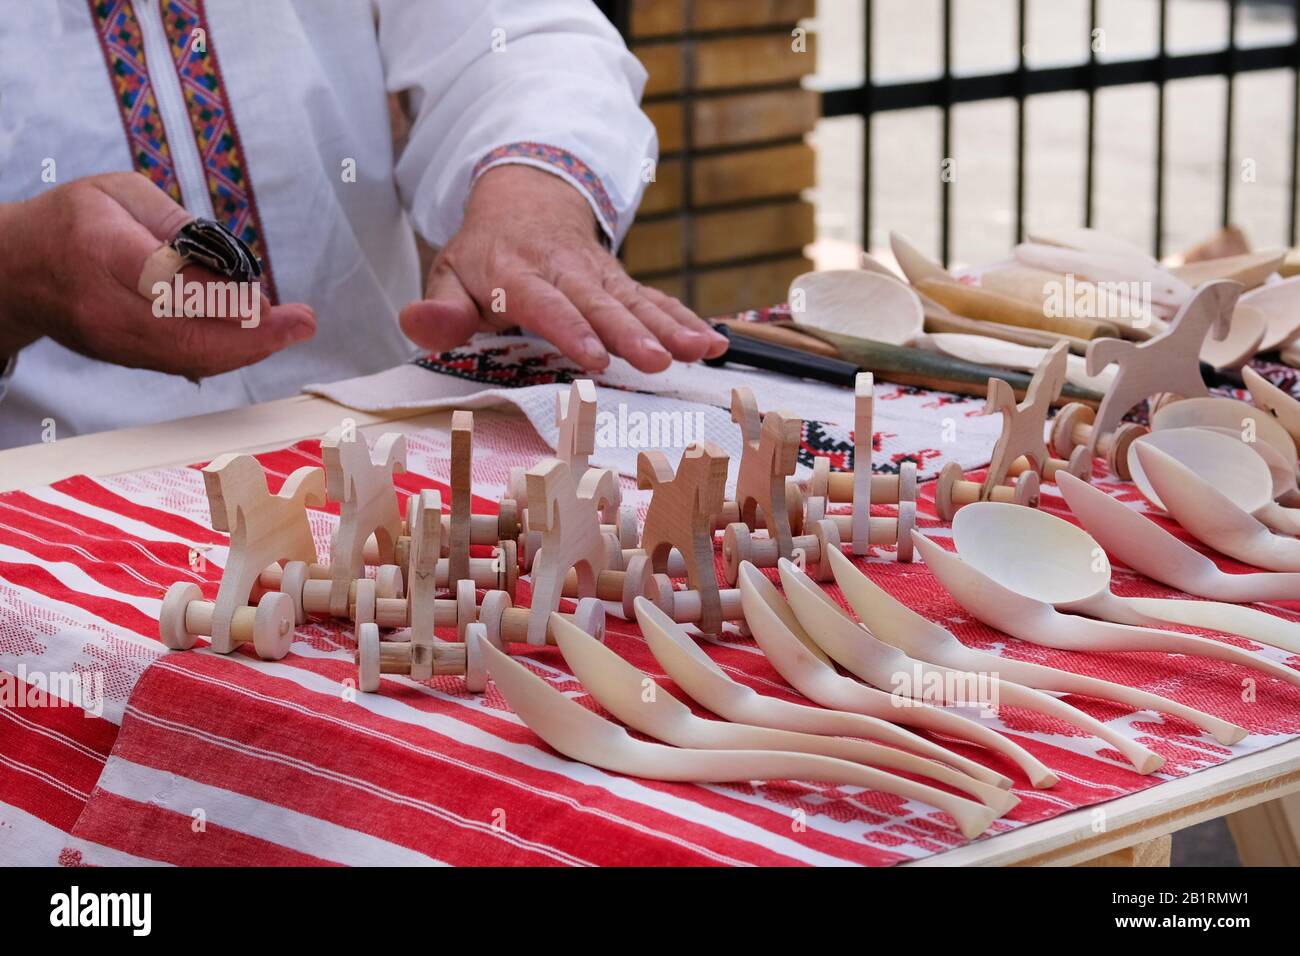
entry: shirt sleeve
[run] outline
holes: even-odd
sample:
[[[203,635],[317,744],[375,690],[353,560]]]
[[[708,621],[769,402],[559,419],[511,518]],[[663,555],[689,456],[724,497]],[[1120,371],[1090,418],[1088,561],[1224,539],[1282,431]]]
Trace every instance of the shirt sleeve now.
[[[627,231],[657,158],[658,144],[653,126],[639,106],[647,74],[591,0],[422,0],[376,0],[378,34],[389,93],[405,93],[413,122],[408,141],[396,164],[396,179],[401,198],[421,236],[437,246],[445,243],[459,227],[466,198],[477,176],[503,163],[525,163],[564,178],[587,198],[607,238],[616,246]]]

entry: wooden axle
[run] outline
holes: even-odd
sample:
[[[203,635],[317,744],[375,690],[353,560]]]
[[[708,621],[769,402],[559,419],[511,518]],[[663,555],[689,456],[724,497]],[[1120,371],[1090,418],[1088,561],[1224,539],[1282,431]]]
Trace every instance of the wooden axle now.
[[[804,530],[804,492],[794,479],[787,479],[785,486],[785,495],[787,512],[792,534],[801,534]],[[738,504],[733,500],[725,500],[719,513],[713,519],[713,531],[723,530],[730,524],[742,521]],[[757,507],[755,520],[760,530],[767,526],[761,507]]]
[[[1060,458],[1069,459],[1077,447],[1087,447],[1093,438],[1093,423],[1096,413],[1091,407],[1078,403],[1071,403],[1060,410],[1053,422],[1050,437],[1050,446],[1053,454]],[[1122,480],[1129,481],[1132,477],[1128,465],[1128,449],[1136,439],[1147,433],[1149,429],[1136,423],[1122,423],[1112,433],[1101,435],[1096,442],[1096,450],[1099,457],[1104,457],[1111,473]]]
[[[696,589],[675,590],[671,578],[663,574],[655,574],[653,593],[646,596],[679,624],[700,624],[704,615],[704,596]],[[720,601],[722,621],[744,622],[744,617],[739,588],[720,588],[717,592]]]
[[[630,505],[619,508],[617,523],[601,523],[600,528],[603,535],[617,546],[616,550],[636,550],[639,545],[639,537],[635,507]],[[518,540],[517,550],[520,569],[527,571],[531,570],[534,558],[542,542],[542,532],[529,528],[526,514]],[[613,558],[615,551],[611,549],[609,557]]]
[[[433,606],[433,626],[440,628],[456,628],[458,637],[463,640],[466,627],[474,623],[484,623],[492,640],[504,643],[526,642],[531,608],[514,607],[508,594],[501,590],[488,591],[477,605],[473,585],[463,580],[457,588],[457,598],[435,598]],[[376,602],[374,622],[381,628],[408,628],[411,622],[411,607],[408,599],[381,599]],[[570,618],[594,636],[604,637],[604,608],[599,599],[584,599],[573,614],[561,613],[561,617]],[[411,641],[410,630],[401,630],[390,637],[390,641],[403,643]],[[545,643],[553,645],[554,639],[548,626]]]
[[[808,483],[808,497],[823,497],[836,504],[849,504],[854,502],[855,471],[831,472],[829,458],[820,455],[814,461],[813,473]],[[898,475],[883,474],[871,476],[871,504],[896,504],[900,501],[915,501],[917,488],[917,471],[915,463],[906,461],[901,463]]]
[[[775,567],[781,557],[788,557],[806,567],[809,574],[820,582],[833,579],[830,551],[841,547],[842,538],[836,522],[829,518],[813,523],[813,533],[794,536],[792,555],[781,555],[776,539],[755,536],[746,525],[735,523],[727,527],[722,548],[726,581],[731,587],[736,584],[741,562],[748,561],[760,568]],[[916,513],[903,502],[899,517],[871,517],[870,522],[870,536],[872,545],[897,545],[899,561],[910,561],[913,555],[910,534]]]
[[[497,542],[498,554],[492,557],[471,557],[468,563],[469,577],[479,589],[486,590],[501,589],[514,596],[520,568],[518,558],[518,546],[514,540],[502,540]],[[395,548],[395,564],[404,579],[410,574],[410,538],[404,535],[399,538]],[[436,570],[436,586],[443,589],[449,586],[450,560],[444,557],[438,559]]]
[[[1041,472],[1041,479],[1055,483],[1055,477],[1058,472],[1064,472],[1085,481],[1090,481],[1093,462],[1087,453],[1086,445],[1075,448],[1068,461],[1053,457],[1049,458],[1043,466]],[[1008,468],[1008,476],[1014,478],[1027,471],[1036,470],[1028,456],[1020,456]]]
[[[912,546],[910,531],[915,525],[916,506],[914,502],[905,500],[897,504],[897,518],[886,516],[873,516],[868,519],[869,545],[895,545],[897,549],[897,561],[907,563],[912,561]],[[834,523],[842,541],[852,541],[853,515],[846,513],[823,513],[825,499],[809,498],[810,508],[807,520],[811,524],[821,520],[827,520]]]
[[[653,598],[655,591],[655,576],[649,559],[643,552],[635,552],[624,570],[601,570],[596,576],[595,595],[599,600],[620,602],[626,620],[635,620],[634,600],[639,596]],[[579,576],[576,568],[568,570],[564,582],[563,595],[567,597],[581,597]]]
[[[436,642],[430,645],[381,641],[378,624],[368,623],[358,627],[358,645],[354,656],[358,667],[358,686],[361,691],[371,693],[378,692],[381,674],[397,674],[410,675],[416,662],[432,676],[460,675],[465,677],[467,689],[478,694],[487,688],[487,671],[476,642]],[[484,625],[476,624],[469,626],[482,629]]]
[[[287,562],[283,568],[277,564],[269,567],[259,576],[258,585],[265,590],[277,590],[288,595],[294,603],[296,620],[299,625],[305,622],[308,614],[331,615],[333,587],[329,565],[308,565],[303,562]],[[348,587],[346,617],[359,623],[373,619],[373,604],[376,597],[390,598],[401,597],[403,590],[402,571],[394,565],[379,566],[374,580],[362,578],[351,582]],[[361,606],[372,608],[368,616],[357,617],[358,593],[362,594]]]
[[[469,515],[470,544],[479,546],[494,545],[501,540],[514,539],[518,536],[520,529],[519,515],[516,503],[509,499],[502,499],[497,515],[481,514]],[[450,547],[451,515],[444,513],[441,517],[442,532],[440,539],[441,556],[447,557]],[[378,563],[379,549],[377,539],[373,534],[365,543],[363,556],[367,564]],[[404,526],[402,538],[409,536],[409,531]]]
[[[176,650],[189,650],[199,636],[212,637],[212,650],[227,655],[245,643],[252,642],[262,660],[280,660],[288,653],[295,627],[294,605],[289,596],[279,592],[268,592],[261,597],[255,607],[247,606],[236,608],[230,622],[228,636],[215,638],[213,624],[216,607],[215,602],[203,599],[200,587],[193,582],[177,582],[168,589],[164,598],[159,619],[161,639],[166,647]]]
[[[495,591],[486,595],[479,611],[479,620],[466,622],[461,630],[461,642],[381,641],[378,622],[362,624],[357,628],[358,644],[355,658],[358,665],[358,686],[364,692],[372,693],[378,691],[381,674],[421,675],[417,679],[446,675],[465,675],[468,690],[479,693],[486,688],[486,670],[476,651],[476,641],[470,638],[475,634],[503,651],[512,643],[527,642],[530,608],[512,608],[505,592]],[[579,601],[573,614],[559,614],[600,641],[604,640],[605,608],[597,598],[585,598]],[[549,617],[545,641],[552,646],[556,643]]]
[[[951,521],[953,515],[960,506],[981,500],[981,483],[963,479],[961,465],[951,461],[941,472],[936,484],[935,504],[937,513],[942,520]],[[1022,473],[1013,485],[998,485],[993,488],[988,500],[1019,504],[1030,507],[1038,507],[1040,480],[1036,471],[1028,470]]]

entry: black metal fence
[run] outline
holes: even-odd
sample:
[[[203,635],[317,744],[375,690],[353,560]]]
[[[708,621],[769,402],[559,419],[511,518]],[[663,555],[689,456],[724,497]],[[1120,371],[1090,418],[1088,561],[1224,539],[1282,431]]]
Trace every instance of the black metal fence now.
[[[1018,0],[1016,23],[1019,59],[1015,69],[993,74],[958,76],[953,74],[953,0],[942,0],[942,72],[936,78],[896,83],[876,83],[872,75],[874,0],[864,0],[865,81],[859,86],[826,90],[823,94],[824,117],[859,116],[863,119],[862,242],[866,247],[872,224],[872,118],[878,113],[936,107],[941,110],[941,159],[951,156],[953,108],[959,104],[1002,99],[1016,102],[1016,133],[1012,156],[1015,174],[1015,241],[1023,240],[1025,215],[1026,101],[1031,96],[1074,91],[1085,92],[1087,99],[1083,201],[1085,226],[1093,223],[1096,170],[1096,93],[1103,88],[1147,84],[1156,88],[1153,252],[1163,254],[1166,153],[1166,85],[1173,81],[1199,77],[1223,76],[1227,84],[1222,144],[1222,179],[1221,222],[1226,226],[1233,220],[1234,136],[1234,80],[1238,73],[1282,69],[1292,71],[1289,181],[1288,244],[1294,246],[1297,239],[1297,162],[1300,157],[1300,131],[1296,119],[1300,104],[1300,0],[1290,0],[1298,29],[1290,44],[1242,48],[1236,45],[1240,0],[1227,0],[1229,27],[1225,48],[1212,52],[1171,55],[1167,49],[1168,12],[1172,0],[1158,0],[1158,49],[1151,58],[1101,62],[1090,42],[1087,61],[1075,65],[1032,68],[1025,62],[1027,0]],[[940,179],[940,253],[945,264],[950,258],[952,189]],[[604,0],[599,4],[615,24],[625,29],[629,0]],[[1090,38],[1098,29],[1098,0],[1088,0]]]

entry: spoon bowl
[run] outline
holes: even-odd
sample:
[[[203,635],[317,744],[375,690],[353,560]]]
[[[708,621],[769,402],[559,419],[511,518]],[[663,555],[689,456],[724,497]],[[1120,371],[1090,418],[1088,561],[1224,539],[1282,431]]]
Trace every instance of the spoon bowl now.
[[[1159,640],[1142,643],[1138,640],[1140,629],[1060,613],[1049,603],[1024,595],[1005,586],[919,533],[914,532],[915,543],[933,574],[963,607],[984,623],[1029,642],[1063,650],[1088,652],[1149,650]],[[1243,739],[1247,733],[1244,729],[1213,716],[1182,705],[1161,707],[1166,712],[1187,720],[1212,734],[1220,743],[1231,744]]]
[[[1226,602],[1300,600],[1300,573],[1260,573],[1230,574],[1223,571],[1209,558],[1194,549],[1155,523],[1098,488],[1071,475],[1058,475],[1057,486],[1077,519],[1111,556],[1135,571],[1187,593]]]
[[[1207,426],[1234,430],[1245,437],[1252,431],[1256,440],[1273,446],[1285,460],[1294,463],[1297,457],[1295,444],[1286,430],[1266,411],[1234,399],[1205,397],[1181,399],[1162,406],[1151,418],[1151,431]]]
[[[1300,541],[1272,534],[1266,526],[1176,459],[1154,446],[1144,445],[1137,452],[1139,463],[1169,515],[1194,537],[1210,547],[1250,565],[1272,571],[1300,571]]]
[[[1267,523],[1266,519],[1260,512],[1273,506],[1273,478],[1264,459],[1236,437],[1213,430],[1201,428],[1179,428],[1150,432],[1137,439],[1129,448],[1128,461],[1133,481],[1146,499],[1164,511],[1164,505],[1146,473],[1134,446],[1141,444],[1156,448],[1193,470],[1206,482],[1212,485],[1244,511],[1258,516]]]
[[[989,578],[1018,593],[1051,604],[1058,610],[1083,614],[1117,624],[1138,626],[1153,649],[1213,657],[1265,670],[1288,681],[1300,684],[1300,672],[1248,651],[1203,638],[1163,631],[1149,632],[1147,626],[1175,623],[1238,635],[1293,651],[1300,651],[1300,625],[1257,610],[1218,602],[1119,597],[1110,590],[1111,574],[1109,560],[1098,542],[1082,528],[1051,514],[1000,503],[980,502],[959,513],[953,525],[953,538],[962,560]],[[1018,553],[1034,555],[1036,560],[1026,562]]]

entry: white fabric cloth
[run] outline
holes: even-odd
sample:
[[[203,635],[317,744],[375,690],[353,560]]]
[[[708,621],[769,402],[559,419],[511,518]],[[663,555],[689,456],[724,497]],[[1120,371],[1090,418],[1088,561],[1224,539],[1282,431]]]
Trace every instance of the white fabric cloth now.
[[[642,163],[658,154],[654,128],[637,106],[646,74],[590,0],[207,0],[203,5],[255,195],[280,301],[308,301],[319,313],[316,337],[250,367],[192,384],[180,377],[96,363],[45,339],[22,351],[0,408],[0,448],[38,441],[47,417],[63,436],[204,413],[294,394],[305,382],[347,378],[394,366],[415,354],[395,322],[398,310],[423,290],[411,224],[432,244],[442,244],[457,230],[476,165],[495,149],[519,142],[541,142],[566,151],[595,171],[614,214],[603,223],[616,243],[629,225],[643,189]],[[43,161],[54,159],[58,184],[93,174],[133,169],[132,157],[87,0],[26,0],[6,5],[0,33],[0,203],[27,199],[53,186],[42,180]],[[161,28],[160,0],[133,0],[186,207],[196,215],[213,215],[196,148]],[[401,157],[393,156],[386,96],[389,92],[406,94],[415,123]],[[521,156],[495,160],[542,165],[594,196],[569,172]],[[342,167],[355,160],[356,182],[344,182]]]
[[[855,398],[851,389],[748,368],[707,368],[675,362],[667,371],[648,376],[616,357],[598,377],[598,412],[595,451],[590,460],[593,465],[610,468],[627,477],[635,477],[637,457],[642,450],[662,449],[675,467],[684,446],[692,441],[712,441],[730,456],[728,486],[732,490],[742,449],[738,426],[731,421],[729,406],[731,388],[744,385],[753,389],[761,411],[779,409],[824,426],[828,438],[848,443],[854,426]],[[873,404],[873,431],[879,446],[873,457],[876,470],[889,470],[891,463],[904,459],[916,461],[921,479],[933,477],[951,460],[960,463],[964,470],[986,465],[1001,428],[1001,414],[982,415],[983,401],[929,392],[917,394],[905,387],[879,381]],[[569,385],[543,384],[514,388],[498,388],[409,364],[351,380],[305,386],[303,390],[362,411],[453,408],[476,409],[510,404],[524,414],[543,440],[554,450],[558,441],[555,395]],[[552,345],[529,337],[479,335],[468,348],[483,351],[508,349],[502,363],[523,363],[555,356]],[[809,472],[806,462],[795,473],[804,478]]]

